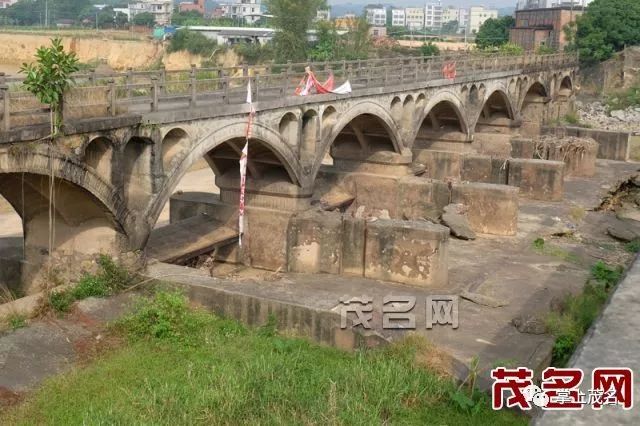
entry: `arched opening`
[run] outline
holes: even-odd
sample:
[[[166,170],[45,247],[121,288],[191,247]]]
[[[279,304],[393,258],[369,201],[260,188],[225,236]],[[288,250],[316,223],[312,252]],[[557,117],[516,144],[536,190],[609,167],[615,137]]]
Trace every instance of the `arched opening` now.
[[[371,114],[363,114],[356,117],[346,126],[341,131],[334,140],[331,149],[331,154],[334,159],[338,156],[347,155],[350,157],[365,159],[368,155],[372,153],[385,151],[390,152],[396,152],[391,134],[386,125],[381,119]]]
[[[311,157],[315,154],[316,144],[319,135],[318,130],[319,130],[318,115],[315,110],[309,110],[303,115],[302,126],[302,137],[300,149],[301,149],[301,157],[304,158]]]
[[[24,293],[30,294],[40,290],[38,285],[42,283],[38,278],[47,256],[52,252],[56,254],[56,264],[63,269],[77,270],[82,260],[100,253],[116,255],[126,245],[127,239],[121,226],[115,219],[110,210],[89,191],[63,179],[55,178],[53,188],[50,192],[50,176],[33,173],[1,173],[0,178],[0,198],[4,198],[14,209],[19,219],[12,215],[0,214],[0,220],[4,222],[0,235],[0,263],[7,258],[7,252],[13,252],[13,259],[28,260],[21,269],[20,279]],[[6,275],[8,269],[0,267]]]
[[[0,188],[0,231],[0,305],[9,301],[23,293],[21,286],[21,262],[24,258],[24,239],[22,218],[9,202],[2,194],[2,188]],[[3,181],[0,185],[5,185]]]
[[[87,165],[95,170],[102,177],[110,183],[112,179],[113,159],[113,145],[111,141],[104,137],[98,137],[90,142],[85,149],[84,156],[84,160]]]
[[[501,90],[495,90],[487,99],[482,107],[475,127],[473,147],[479,153],[504,158],[511,156],[511,142],[510,142],[512,130],[515,126],[514,115],[509,99],[506,93]]]
[[[143,210],[146,205],[153,190],[152,158],[153,146],[151,141],[142,138],[134,137],[128,141],[122,155],[122,159],[124,182],[124,197],[130,209],[135,210]]]
[[[469,91],[469,102],[473,104],[477,103],[481,100],[480,99],[479,91],[476,85],[474,83]]]
[[[426,104],[426,95],[422,93],[417,97],[416,102],[416,111],[420,112],[421,111],[425,108]]]
[[[400,98],[398,97],[394,97],[390,105],[390,107],[391,115],[396,122],[399,123],[401,122],[403,113],[403,104]]]
[[[548,101],[548,96],[547,91],[543,85],[539,82],[534,82],[527,91],[522,102],[521,114],[523,121],[530,123],[534,123],[538,125],[542,124],[546,118],[544,113],[545,109],[545,105]]]
[[[322,138],[326,135],[330,134],[338,119],[338,114],[336,109],[332,106],[329,106],[324,109],[322,116]]]
[[[466,125],[459,109],[451,102],[447,100],[443,100],[435,105],[428,111],[417,132],[414,148],[421,149],[451,150],[458,151],[464,149],[463,145],[467,140],[467,136]]]
[[[282,137],[288,144],[293,146],[297,143],[298,137],[299,128],[297,116],[293,113],[289,112],[284,115],[281,119],[279,125],[279,132]]]
[[[567,99],[571,97],[573,93],[573,87],[571,79],[568,75],[562,79],[558,92],[558,96]]]
[[[176,128],[169,131],[163,139],[162,146],[162,159],[164,172],[167,173],[171,170],[171,162],[182,150],[188,148],[189,140],[188,134],[182,129]]]

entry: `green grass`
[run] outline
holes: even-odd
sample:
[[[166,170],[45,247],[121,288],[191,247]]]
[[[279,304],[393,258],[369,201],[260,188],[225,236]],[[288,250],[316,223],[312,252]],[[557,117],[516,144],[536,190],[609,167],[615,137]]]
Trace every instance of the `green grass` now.
[[[27,324],[27,320],[26,316],[19,314],[13,314],[11,315],[10,315],[7,321],[9,326],[12,330],[16,330],[25,327]]]
[[[625,244],[625,250],[630,253],[636,253],[640,252],[640,238]]]
[[[51,293],[49,296],[49,307],[56,312],[60,313],[64,313],[68,312],[75,301],[85,299],[91,297],[105,297],[115,293],[131,285],[133,278],[127,270],[118,265],[108,256],[102,255],[98,258],[99,270],[98,274],[87,274],[82,277],[75,287],[70,289]]]
[[[558,258],[564,261],[571,262],[571,263],[580,264],[581,262],[580,258],[576,255],[564,249],[551,244],[547,244],[545,240],[539,237],[535,239],[532,243],[532,248],[538,253]]]
[[[591,277],[586,284],[582,293],[575,296],[571,295],[565,300],[563,313],[553,312],[548,315],[546,323],[549,330],[556,339],[553,349],[552,365],[560,367],[565,366],[586,332],[591,326],[600,313],[610,293],[622,277],[622,267],[611,267],[600,261],[591,267]]]
[[[446,425],[472,424],[485,425],[526,424],[528,419],[510,412],[494,412],[490,407],[486,396],[468,402],[451,380],[437,376],[416,362],[416,353],[421,350],[420,340],[412,339],[381,349],[349,353],[313,344],[305,340],[277,336],[274,320],[261,329],[251,330],[234,321],[220,319],[208,313],[188,310],[186,300],[179,294],[159,293],[154,300],[143,303],[135,314],[117,323],[113,331],[123,335],[127,343],[119,349],[101,357],[87,366],[49,380],[24,403],[0,416],[0,424],[152,424],[156,425],[206,424],[433,424]]]

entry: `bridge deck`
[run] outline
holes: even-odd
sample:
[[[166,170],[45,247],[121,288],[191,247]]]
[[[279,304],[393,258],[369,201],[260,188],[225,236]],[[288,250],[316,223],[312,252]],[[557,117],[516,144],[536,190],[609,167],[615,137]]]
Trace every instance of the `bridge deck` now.
[[[200,215],[154,230],[151,234],[148,245],[148,253],[149,257],[165,262],[178,263],[208,252],[220,247],[236,242],[238,238],[238,232],[205,215]]]

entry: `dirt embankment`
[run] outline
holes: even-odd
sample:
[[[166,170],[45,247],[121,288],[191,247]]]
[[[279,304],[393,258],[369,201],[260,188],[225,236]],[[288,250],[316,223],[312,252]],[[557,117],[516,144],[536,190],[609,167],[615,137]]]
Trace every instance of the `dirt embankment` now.
[[[123,70],[129,67],[136,69],[143,69],[157,66],[161,60],[168,70],[187,69],[191,64],[201,66],[203,58],[183,52],[167,54],[163,43],[154,40],[134,37],[130,40],[115,39],[107,35],[93,34],[88,33],[70,34],[63,33],[62,37],[65,48],[76,53],[80,61],[86,63],[92,63],[101,60],[106,61],[107,65],[115,70]],[[31,34],[0,32],[0,63],[15,64],[34,61],[34,55],[37,49],[41,46],[50,44],[50,39],[56,34]],[[218,61],[225,66],[232,66],[237,59],[236,55],[222,54],[217,56]]]

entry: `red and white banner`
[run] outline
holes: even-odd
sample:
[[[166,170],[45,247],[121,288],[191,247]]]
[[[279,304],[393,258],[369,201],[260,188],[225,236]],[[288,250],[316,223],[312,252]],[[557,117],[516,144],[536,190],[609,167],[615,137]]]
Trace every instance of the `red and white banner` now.
[[[248,159],[248,148],[249,140],[252,135],[252,130],[253,120],[255,113],[252,102],[252,93],[251,82],[249,81],[248,85],[247,100],[247,104],[249,104],[250,108],[249,116],[246,131],[246,142],[241,154],[240,161],[240,185],[239,208],[239,246],[242,247],[242,239],[244,232],[245,195],[246,187],[246,174]]]
[[[330,93],[335,94],[348,94],[352,92],[351,82],[347,81],[342,85],[336,88],[335,83],[334,75],[331,73],[325,83],[320,83],[309,67],[307,67],[305,77],[303,78],[295,92],[299,96],[307,96],[312,94],[314,88],[316,94],[326,94]]]

